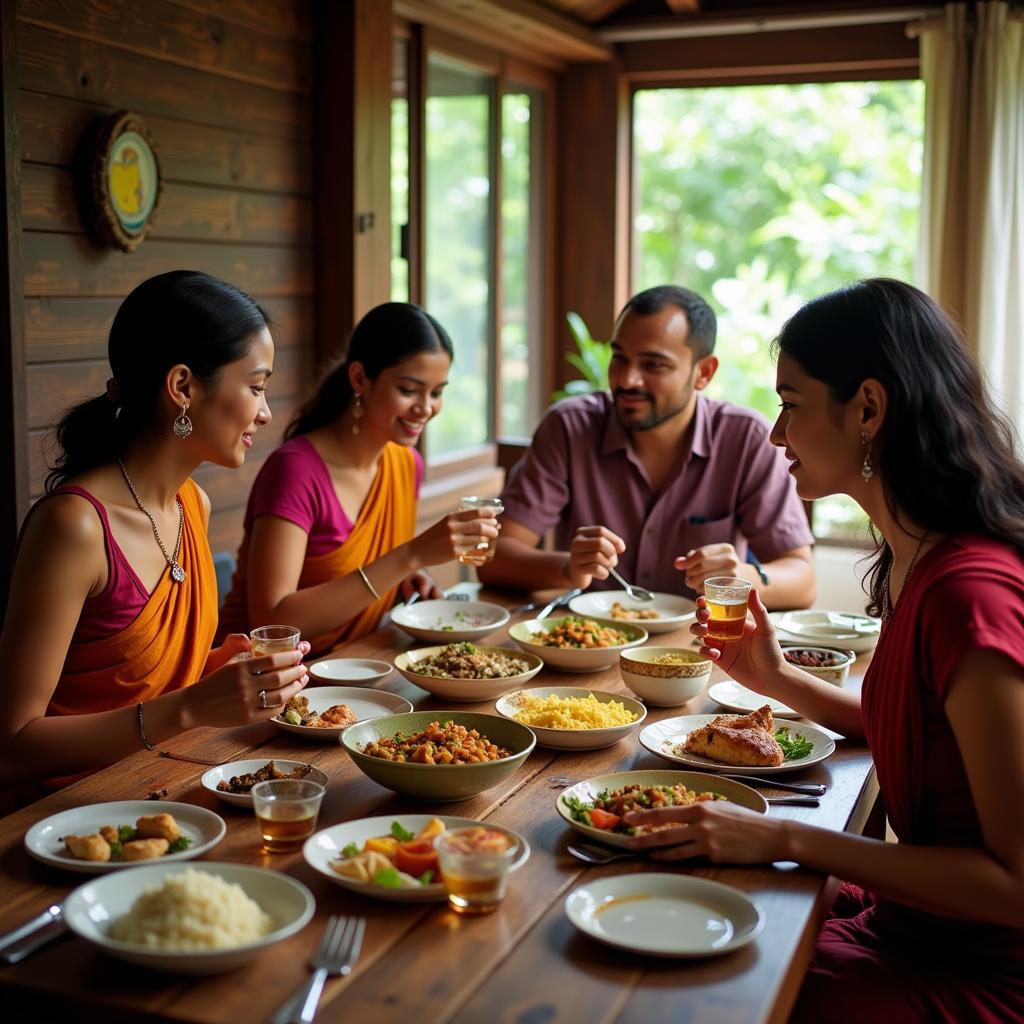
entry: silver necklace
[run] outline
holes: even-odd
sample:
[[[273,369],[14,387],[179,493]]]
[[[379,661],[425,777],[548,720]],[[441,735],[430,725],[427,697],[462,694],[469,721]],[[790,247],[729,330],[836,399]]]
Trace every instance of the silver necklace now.
[[[177,561],[182,541],[184,520],[184,511],[180,499],[176,498],[176,502],[179,512],[179,523],[177,540],[174,551],[173,557],[169,554],[162,541],[154,517],[144,505],[129,477],[123,462],[118,458],[118,464],[124,479],[137,506],[147,517],[150,521],[154,536],[169,567],[171,577],[174,582],[181,583],[186,579],[186,572]]]
[[[889,620],[893,613],[893,603],[891,597],[891,563],[886,575],[883,603],[882,620]],[[901,585],[901,596],[927,535],[927,531],[920,539],[912,557],[903,575]]]

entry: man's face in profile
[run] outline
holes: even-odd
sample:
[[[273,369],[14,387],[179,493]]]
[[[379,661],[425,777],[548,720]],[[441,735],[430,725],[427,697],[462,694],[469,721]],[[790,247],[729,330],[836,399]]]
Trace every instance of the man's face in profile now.
[[[650,430],[688,409],[693,400],[698,361],[688,344],[689,326],[685,311],[669,303],[661,312],[645,315],[629,311],[619,324],[612,342],[612,356],[609,368],[609,383],[619,423],[624,429],[634,431]]]

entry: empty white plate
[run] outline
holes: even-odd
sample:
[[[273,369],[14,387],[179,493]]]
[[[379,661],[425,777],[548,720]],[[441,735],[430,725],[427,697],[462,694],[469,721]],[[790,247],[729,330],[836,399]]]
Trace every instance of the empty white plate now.
[[[427,600],[415,603],[411,606],[403,605],[394,609],[391,616],[392,622],[414,637],[433,644],[442,644],[450,642],[479,640],[491,634],[508,622],[510,615],[505,608],[488,602],[453,600]]]
[[[659,956],[682,958],[703,957],[731,952],[751,942],[764,927],[764,914],[746,894],[729,886],[692,876],[663,873],[638,873],[603,878],[576,888],[565,900],[566,914],[574,925],[590,936],[617,948]]]
[[[399,714],[412,711],[412,704],[404,698],[386,691],[352,687],[318,686],[305,688],[301,694],[306,696],[311,710],[321,713],[334,705],[343,704],[348,706],[356,716],[356,723],[386,715]],[[316,740],[336,742],[345,728],[354,723],[339,727],[310,727],[295,725],[275,716],[269,720],[279,729]]]
[[[730,680],[717,683],[708,689],[708,696],[719,704],[728,709],[744,713],[755,711],[766,704],[770,705],[774,718],[800,718],[800,714],[778,700],[758,693]]]
[[[27,854],[48,865],[79,873],[94,874],[194,859],[216,846],[226,833],[226,824],[220,816],[209,810],[194,805],[174,802],[138,800],[91,804],[54,814],[33,825],[25,834],[24,843]],[[174,817],[183,835],[191,839],[190,847],[178,853],[169,853],[157,859],[131,862],[119,861],[98,862],[76,859],[64,846],[61,837],[67,835],[87,835],[95,833],[105,825],[134,825],[139,817],[156,815],[166,812]]]
[[[387,662],[369,659],[333,658],[314,663],[308,667],[311,675],[320,681],[332,683],[343,683],[351,685],[363,685],[372,683],[384,678],[392,672],[392,665]]]

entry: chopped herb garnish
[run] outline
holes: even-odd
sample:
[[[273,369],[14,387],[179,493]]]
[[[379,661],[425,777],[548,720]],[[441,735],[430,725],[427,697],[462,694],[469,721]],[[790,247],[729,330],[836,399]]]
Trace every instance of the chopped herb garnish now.
[[[170,842],[168,853],[177,853],[187,850],[191,843],[191,838],[184,835],[182,835]]]
[[[128,825],[120,825],[118,828],[118,838],[119,842],[124,843],[132,841],[137,838],[137,830],[135,827]]]
[[[424,886],[431,884],[433,882],[434,874],[434,870],[426,870],[418,879],[419,883]]]
[[[406,830],[398,821],[393,821],[391,827],[391,835],[401,842],[409,842],[415,838],[415,834]]]
[[[403,883],[400,874],[396,868],[392,867],[391,868],[383,869],[375,873],[372,880],[374,884],[386,887],[395,888],[403,887]]]
[[[775,738],[783,751],[785,761],[789,761],[803,758],[809,755],[813,749],[813,743],[801,735],[796,737],[790,736],[788,727],[782,727],[776,731]]]
[[[358,855],[360,851],[358,844],[354,842],[350,842],[342,848],[341,853],[342,857],[346,858],[350,858]]]

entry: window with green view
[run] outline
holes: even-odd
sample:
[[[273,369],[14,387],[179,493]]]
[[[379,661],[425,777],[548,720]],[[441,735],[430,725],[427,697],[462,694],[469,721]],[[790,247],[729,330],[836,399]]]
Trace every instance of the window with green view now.
[[[778,410],[770,343],[787,317],[808,299],[859,278],[886,275],[912,281],[918,231],[924,122],[924,88],[920,80],[644,90],[634,94],[634,292],[659,283],[675,283],[694,289],[710,301],[720,319],[716,353],[722,362],[707,394],[759,410],[773,420]],[[863,538],[866,524],[860,510],[845,497],[815,502],[815,534]]]

